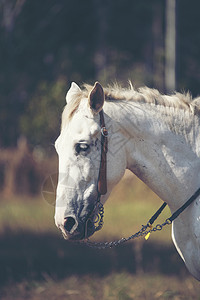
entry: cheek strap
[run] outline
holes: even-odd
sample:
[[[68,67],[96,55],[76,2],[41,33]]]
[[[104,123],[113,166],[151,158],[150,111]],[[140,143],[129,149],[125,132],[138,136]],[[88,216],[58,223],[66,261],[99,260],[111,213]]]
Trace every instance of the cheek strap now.
[[[105,126],[105,123],[103,110],[102,109],[99,113],[100,117],[101,137],[101,156],[99,172],[98,183],[97,189],[99,195],[105,195],[107,192],[107,160],[108,142],[108,132]]]

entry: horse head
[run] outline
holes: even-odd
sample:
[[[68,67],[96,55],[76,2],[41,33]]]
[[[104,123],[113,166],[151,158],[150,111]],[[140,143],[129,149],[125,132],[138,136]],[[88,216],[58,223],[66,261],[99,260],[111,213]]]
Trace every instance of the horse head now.
[[[99,197],[98,183],[100,174],[102,149],[102,137],[100,114],[105,103],[105,98],[102,86],[97,81],[94,86],[86,97],[81,89],[73,82],[66,96],[67,105],[63,113],[62,122],[62,126],[60,135],[56,141],[55,145],[59,158],[59,174],[56,198],[55,221],[58,228],[62,231],[64,238],[68,239],[79,240],[91,236],[95,231],[95,220],[98,214],[98,209],[97,204]],[[108,176],[107,181],[108,187],[108,191],[104,189],[102,200],[104,203],[109,195],[113,185],[120,180],[126,167],[122,162],[121,168],[122,172],[120,171],[118,162],[116,172],[112,154],[108,152]],[[110,121],[109,130],[113,129]],[[124,162],[122,158],[117,161]],[[108,115],[105,119],[108,120]]]

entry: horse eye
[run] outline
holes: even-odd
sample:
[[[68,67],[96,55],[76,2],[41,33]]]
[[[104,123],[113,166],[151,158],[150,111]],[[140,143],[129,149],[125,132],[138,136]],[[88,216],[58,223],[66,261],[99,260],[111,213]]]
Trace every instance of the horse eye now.
[[[75,149],[77,154],[78,154],[82,152],[84,153],[88,151],[87,150],[91,147],[86,143],[82,142],[80,142],[76,144]]]

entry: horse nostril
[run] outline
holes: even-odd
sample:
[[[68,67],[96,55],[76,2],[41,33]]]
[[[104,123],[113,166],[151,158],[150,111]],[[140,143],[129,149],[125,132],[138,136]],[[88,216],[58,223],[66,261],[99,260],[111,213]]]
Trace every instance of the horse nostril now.
[[[65,220],[64,227],[67,232],[70,233],[70,232],[74,226],[76,222],[74,218],[72,217],[69,217],[65,218]]]

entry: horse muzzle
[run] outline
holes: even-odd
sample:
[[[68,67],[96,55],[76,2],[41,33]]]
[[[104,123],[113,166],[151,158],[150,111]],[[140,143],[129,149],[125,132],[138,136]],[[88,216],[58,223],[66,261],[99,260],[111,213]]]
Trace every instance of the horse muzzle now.
[[[78,221],[75,216],[67,216],[64,221],[64,225],[60,227],[60,228],[65,239],[70,240],[80,240],[85,239],[92,235],[95,231],[95,227],[93,222],[90,218],[85,221],[87,222],[78,222]]]

